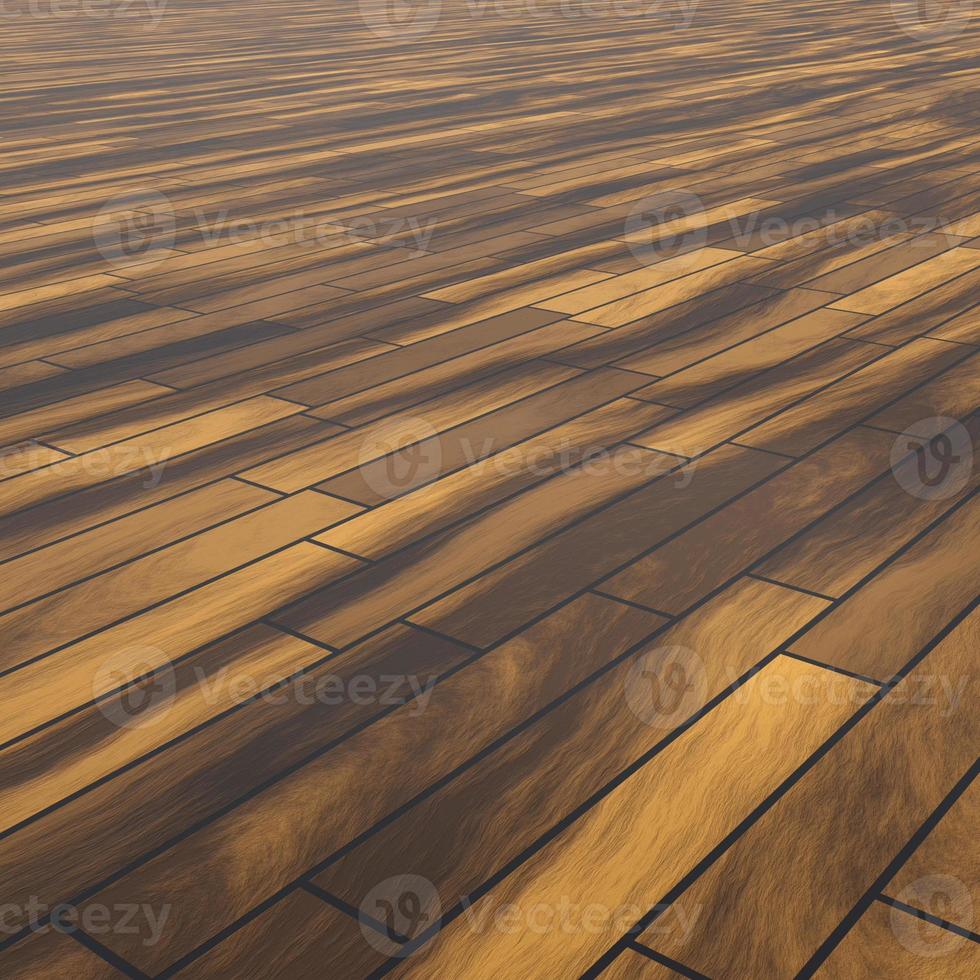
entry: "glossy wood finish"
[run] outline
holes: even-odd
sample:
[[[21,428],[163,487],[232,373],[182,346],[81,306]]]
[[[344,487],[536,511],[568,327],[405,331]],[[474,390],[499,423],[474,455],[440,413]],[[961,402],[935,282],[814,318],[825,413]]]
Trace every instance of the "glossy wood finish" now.
[[[978,636],[980,369],[980,10],[899,0],[713,0],[363,1],[121,0],[51,4],[11,0],[2,6],[0,210],[0,873],[0,978],[416,978],[975,977],[980,946],[976,678]]]

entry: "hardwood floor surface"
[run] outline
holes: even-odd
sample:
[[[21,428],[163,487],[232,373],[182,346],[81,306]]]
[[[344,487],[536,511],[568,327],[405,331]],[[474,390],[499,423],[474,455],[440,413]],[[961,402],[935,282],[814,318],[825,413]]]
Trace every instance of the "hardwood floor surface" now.
[[[491,980],[727,978],[970,978],[980,975],[980,609],[980,9],[969,3],[829,0],[314,0],[6,0],[0,95],[0,721],[0,977],[21,980],[404,977]]]

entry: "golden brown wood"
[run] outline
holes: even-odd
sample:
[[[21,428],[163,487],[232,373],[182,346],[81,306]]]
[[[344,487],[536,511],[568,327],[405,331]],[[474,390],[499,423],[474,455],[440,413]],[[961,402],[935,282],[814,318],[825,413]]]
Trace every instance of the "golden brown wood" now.
[[[980,14],[967,3],[684,0],[272,0],[257,7],[234,0],[4,0],[0,8],[0,698],[0,977],[413,975],[528,980],[600,975],[790,977],[819,948],[817,974],[959,976],[976,967],[967,954],[916,957],[881,924],[892,900],[937,916],[929,876],[974,879],[973,789],[931,831],[925,820],[980,752],[972,716],[894,705],[909,677],[817,761],[817,748],[964,615],[979,591],[980,244]],[[652,918],[640,943],[619,920],[591,932],[468,932],[457,908],[562,891],[647,908],[680,881],[705,907],[686,932],[670,914]],[[410,867],[432,880],[448,922],[416,951],[357,916],[373,887]],[[28,928],[31,899],[87,907],[144,896],[173,910],[159,942],[97,925],[74,937]],[[703,686],[664,654],[640,687],[691,695],[687,713],[651,727],[630,706],[631,669],[665,644],[701,651]],[[931,943],[976,927],[958,906],[936,927],[895,906]],[[946,663],[973,625],[965,619],[919,666]],[[955,693],[968,665],[932,670]],[[777,703],[791,680],[818,696]]]

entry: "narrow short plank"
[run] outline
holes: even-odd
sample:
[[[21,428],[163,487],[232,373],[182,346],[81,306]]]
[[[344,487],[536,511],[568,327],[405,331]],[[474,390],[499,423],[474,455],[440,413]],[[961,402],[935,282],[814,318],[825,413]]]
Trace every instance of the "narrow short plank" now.
[[[959,488],[932,498],[911,493],[906,488],[916,486],[918,459],[910,453],[905,459],[805,532],[781,548],[757,567],[759,573],[775,580],[834,597],[842,595],[970,493],[980,484],[980,468],[974,467],[970,476]],[[971,422],[969,429],[974,440],[980,435],[980,418]]]
[[[656,401],[684,408],[701,402],[844,333],[862,321],[861,316],[828,309],[819,309],[800,316],[710,356],[648,386],[642,395]]]
[[[977,680],[971,666],[980,637],[980,613],[963,622],[871,710],[677,899],[678,905],[702,909],[692,929],[685,937],[675,933],[655,939],[658,951],[711,977],[790,976],[798,973],[975,761],[980,722],[969,704],[977,694]],[[954,681],[963,694],[955,705],[945,696],[916,697],[923,684],[944,676]],[[842,833],[841,814],[848,814],[847,832]]]
[[[402,617],[535,544],[625,494],[656,479],[676,462],[642,449],[640,456],[631,447],[621,447],[590,465],[583,464],[567,469],[453,528],[410,546],[333,589],[324,590],[277,614],[274,620],[332,646],[344,647],[374,629]]]
[[[493,375],[469,388],[463,386],[467,371],[455,376],[457,384],[447,385],[449,391],[428,401],[407,408],[335,437],[327,444],[284,455],[269,463],[243,472],[243,478],[283,492],[290,492],[313,485],[390,454],[394,450],[406,447],[458,426],[506,404],[517,394],[515,387],[506,383],[507,378]],[[540,345],[549,346],[554,343],[552,328],[544,327],[529,338],[515,338],[516,342],[504,341],[490,357],[500,366],[517,363],[517,377],[523,374],[520,365],[543,352]],[[478,376],[488,370],[488,357],[479,358]]]
[[[848,336],[883,344],[900,345],[915,337],[924,335],[941,336],[939,332],[945,324],[976,305],[980,281],[980,270],[972,270],[908,300],[851,331]]]
[[[925,419],[941,417],[957,419],[965,417],[980,407],[980,362],[975,355],[971,354],[915,390],[896,401],[869,419],[868,424],[901,433]]]
[[[566,330],[557,326],[553,329],[534,330],[531,335],[522,335],[440,363],[317,406],[309,414],[350,426],[363,425],[450,392],[474,391],[474,400],[478,400],[478,392],[495,386],[503,392],[512,385],[514,393],[546,386],[551,378],[568,376],[569,369],[535,361],[535,354],[548,355],[566,339]]]
[[[252,429],[258,428],[297,413],[299,406],[273,398],[260,397],[117,443],[108,447],[63,460],[45,468],[0,483],[0,513],[8,514],[22,508],[96,485],[106,480],[132,472],[146,470],[146,483],[158,482],[160,469],[172,458]]]
[[[697,456],[725,441],[735,439],[741,444],[753,445],[744,438],[755,424],[798,402],[836,380],[883,356],[883,349],[872,345],[838,339],[833,339],[795,359],[757,375],[634,437],[633,443],[686,456]],[[651,387],[633,393],[633,397],[657,401],[655,389]]]
[[[662,377],[679,371],[720,352],[810,313],[826,303],[826,297],[813,291],[792,289],[763,299],[757,304],[729,314],[702,326],[687,330],[679,336],[665,340],[645,350],[617,361],[617,366]]]
[[[338,528],[315,536],[320,542],[363,557],[377,559],[520,492],[568,468],[584,462],[592,473],[600,472],[606,464],[604,457],[616,451],[610,448],[627,437],[643,424],[643,413],[631,402],[621,399],[507,449],[484,460],[409,493]],[[676,461],[668,457],[631,457],[619,454],[623,464],[646,468],[651,476],[674,467]],[[378,486],[384,488],[386,481],[399,490],[397,477],[377,474]],[[410,458],[402,461],[397,456],[387,461],[397,470],[400,465],[411,466]],[[422,444],[409,450],[409,454],[428,451]],[[669,411],[649,406],[651,414]]]
[[[278,499],[276,495],[234,480],[223,480],[85,532],[46,548],[42,548],[0,566],[0,611],[48,593],[169,544],[178,537],[189,537],[214,525]]]
[[[172,387],[189,388],[252,369],[264,367],[277,361],[315,351],[342,340],[361,335],[377,322],[388,323],[401,317],[414,317],[439,305],[428,300],[410,299],[361,314],[324,323],[255,344],[242,349],[214,355],[195,362],[156,372],[147,379]]]
[[[536,330],[555,320],[556,314],[535,314],[533,310],[506,314],[484,323],[480,323],[381,355],[361,365],[352,365],[285,388],[279,392],[283,397],[309,405],[319,405],[395,379],[448,360]],[[572,336],[569,343],[582,338]]]
[[[531,361],[527,366],[531,375],[541,383],[541,390],[401,450],[393,460],[388,456],[362,464],[356,469],[318,484],[317,489],[368,504],[380,503],[414,489],[420,483],[429,481],[503,450],[532,436],[612,401],[637,387],[636,376],[627,372],[597,371],[585,374],[568,367],[568,375],[556,374],[549,366]],[[390,468],[400,457],[411,467],[410,459],[426,461],[422,472],[405,469],[409,479],[392,479],[399,470]],[[556,378],[562,379],[556,385],[549,382]]]
[[[850,295],[873,287],[875,283],[901,275],[904,271],[956,247],[962,241],[942,233],[921,235],[899,243],[888,249],[807,282],[807,288]]]
[[[269,627],[256,625],[207,647],[156,677],[138,683],[134,691],[122,691],[2,751],[3,775],[0,779],[0,830],[6,831],[192,730],[259,693],[329,656],[323,649]]]
[[[166,398],[133,406],[52,430],[44,430],[45,437],[78,453],[85,452],[225,407],[301,379],[373,357],[392,348],[375,342],[355,339],[340,342],[322,350],[268,365],[243,374],[215,380],[187,391],[164,389]]]
[[[104,415],[169,394],[170,389],[140,380],[134,380],[63,400],[0,420],[0,442],[7,444],[29,436],[43,433],[90,418]]]
[[[700,272],[693,273],[669,282],[575,315],[577,321],[609,327],[617,327],[637,319],[677,305],[709,291],[741,280],[769,265],[768,261],[744,256],[739,257]]]
[[[178,495],[285,452],[314,443],[337,431],[336,426],[299,416],[294,416],[204,447],[168,461],[166,466],[157,471],[159,479],[151,484],[145,473],[138,471],[100,483],[64,497],[57,497],[26,510],[0,518],[0,557],[8,559]]]
[[[556,295],[554,299],[536,302],[535,307],[570,314],[577,314],[623,298],[632,294],[719,264],[737,257],[739,253],[723,249],[703,248],[698,250],[663,260],[622,275],[609,278],[602,282]]]
[[[955,248],[917,264],[904,271],[833,302],[831,308],[869,314],[881,314],[904,302],[973,270],[980,266],[980,258],[976,250]]]
[[[591,368],[620,361],[637,354],[661,342],[677,336],[677,343],[683,346],[685,334],[726,317],[740,314],[752,318],[754,306],[764,300],[776,299],[780,294],[770,289],[746,283],[736,283],[708,293],[669,309],[580,342],[555,355],[552,359],[583,368]]]

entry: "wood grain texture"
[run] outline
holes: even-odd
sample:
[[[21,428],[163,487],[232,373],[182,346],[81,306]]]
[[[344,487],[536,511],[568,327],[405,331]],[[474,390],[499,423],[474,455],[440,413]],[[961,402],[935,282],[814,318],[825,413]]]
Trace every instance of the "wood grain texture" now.
[[[948,978],[952,980],[974,977],[980,967],[980,944],[919,919],[905,912],[876,902],[862,918],[816,975],[827,980],[847,980],[872,976],[889,979],[928,980],[932,978]]]
[[[936,702],[966,704],[977,589],[980,359],[980,113],[976,101],[980,16],[966,4],[777,0],[318,2],[5,0],[0,93],[0,732],[0,977],[62,977],[544,977],[792,976],[818,948],[820,974],[958,976],[976,969],[966,953],[912,957],[882,916],[905,915],[931,944],[977,927],[929,881],[960,880],[975,907],[975,789],[945,798],[978,753],[972,714],[899,701],[914,679],[906,676],[822,756],[820,747],[925,651]],[[475,915],[509,895],[533,904],[562,897],[636,910],[591,930],[469,929]],[[411,873],[427,879],[445,917],[442,930],[392,927],[415,899],[374,890]],[[99,926],[99,908],[129,903],[171,909],[158,938]],[[91,911],[94,925],[71,937],[29,922],[33,900]],[[702,909],[651,910],[676,885]],[[650,699],[677,698],[684,710],[648,713]]]

